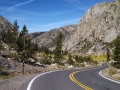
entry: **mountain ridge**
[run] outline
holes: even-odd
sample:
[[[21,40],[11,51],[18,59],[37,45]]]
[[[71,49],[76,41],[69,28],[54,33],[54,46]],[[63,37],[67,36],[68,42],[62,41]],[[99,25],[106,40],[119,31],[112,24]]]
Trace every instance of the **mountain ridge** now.
[[[1,31],[7,32],[9,29],[11,31],[13,29],[13,25],[6,19],[2,16],[0,14],[0,32],[3,32]]]
[[[37,39],[38,45],[40,47],[43,45],[47,46],[49,49],[53,50],[54,48],[54,44],[52,45],[49,44],[54,43],[55,37],[56,37],[58,32],[62,32],[64,36],[63,43],[63,50],[66,50],[70,52],[77,52],[80,54],[99,54],[106,53],[106,49],[108,46],[104,43],[111,43],[120,33],[120,29],[119,25],[120,21],[120,4],[116,2],[120,0],[116,0],[115,2],[106,2],[98,4],[97,4],[89,9],[88,10],[84,15],[83,17],[78,24],[74,26],[70,25],[55,29],[51,30],[50,31],[45,33],[42,36],[38,37],[31,41],[35,43]]]

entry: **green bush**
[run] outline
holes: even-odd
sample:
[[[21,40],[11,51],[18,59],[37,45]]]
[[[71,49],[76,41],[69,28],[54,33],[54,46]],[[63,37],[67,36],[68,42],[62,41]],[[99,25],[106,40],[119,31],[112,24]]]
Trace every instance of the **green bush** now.
[[[8,76],[9,74],[10,73],[6,71],[2,71],[1,74],[3,76]]]
[[[67,63],[71,65],[74,65],[74,62],[71,55],[69,54],[68,60]]]
[[[41,63],[44,64],[49,64],[47,65],[51,64],[51,60],[46,57],[45,57],[41,59]]]

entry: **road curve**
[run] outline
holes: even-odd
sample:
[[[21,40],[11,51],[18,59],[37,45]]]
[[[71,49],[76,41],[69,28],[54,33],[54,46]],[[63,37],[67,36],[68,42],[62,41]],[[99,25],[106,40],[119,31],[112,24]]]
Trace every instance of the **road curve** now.
[[[105,68],[107,67],[99,67],[101,68],[88,69],[90,70],[86,69],[73,70],[59,71],[53,72],[42,75],[39,76],[35,78],[27,90],[120,90],[120,84],[115,83],[104,78],[99,75],[99,71],[100,71]],[[72,78],[74,77],[75,81],[76,79],[78,83],[82,84],[82,86],[78,85],[78,84],[71,80],[70,76],[73,72],[74,73],[73,75]],[[84,86],[86,87],[88,88],[84,88]],[[74,72],[76,72],[75,74]]]

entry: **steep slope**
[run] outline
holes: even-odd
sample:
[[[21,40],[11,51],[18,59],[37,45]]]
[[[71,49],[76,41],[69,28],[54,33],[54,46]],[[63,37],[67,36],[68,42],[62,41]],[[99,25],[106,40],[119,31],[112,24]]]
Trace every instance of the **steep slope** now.
[[[48,32],[45,33],[32,40],[32,42],[36,43],[37,42],[39,46],[39,47],[44,46],[48,47],[52,49],[54,49],[55,41],[55,39],[60,32],[64,33],[63,34],[63,41],[67,41],[65,40],[69,39],[70,35],[71,37],[72,35],[77,29],[76,30],[77,26],[78,25],[67,25],[69,26],[65,26],[60,28],[53,29]]]
[[[77,52],[80,54],[94,54],[92,53],[99,54],[104,53],[106,52],[106,48],[113,48],[108,46],[112,43],[111,42],[116,38],[116,36],[120,34],[120,4],[118,1],[120,0],[116,0],[116,2],[106,2],[98,4],[97,4],[89,9],[83,17],[78,24],[73,26],[74,25],[67,26],[60,28],[52,30],[40,36],[33,40],[33,42],[36,42],[37,39],[38,44],[41,48],[42,45],[48,46],[50,48],[54,48],[54,44],[55,38],[58,34],[60,32],[62,32],[64,36],[63,41],[63,47],[64,51],[65,49],[71,52]]]
[[[0,32],[3,31],[5,32],[10,31],[12,30],[13,26],[8,20],[1,16],[0,17]]]
[[[100,53],[105,53],[106,46],[105,43],[109,43],[113,41],[116,37],[116,36],[120,34],[120,4],[118,3],[107,2],[99,4],[98,4],[88,10],[87,12],[81,20],[78,25],[78,29],[76,34],[79,38],[80,36],[80,40],[76,41],[79,42],[79,45],[77,45],[80,49],[81,47],[80,51],[83,47],[84,50],[86,47],[89,49],[88,50],[87,52],[88,54],[93,53],[95,52],[99,54]],[[80,42],[85,42],[85,45],[82,45],[84,44]],[[88,48],[88,47],[90,47],[92,48]]]
[[[29,36],[31,40],[32,40],[37,37],[45,33],[46,32],[37,32],[33,33],[29,33]]]

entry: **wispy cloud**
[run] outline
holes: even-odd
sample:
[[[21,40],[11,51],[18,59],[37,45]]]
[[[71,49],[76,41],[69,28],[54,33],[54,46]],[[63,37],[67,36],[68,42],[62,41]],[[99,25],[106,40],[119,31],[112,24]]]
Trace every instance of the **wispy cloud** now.
[[[52,23],[45,25],[44,26],[44,27],[51,26],[64,25],[65,25],[72,22],[80,20],[80,18],[75,18],[77,19],[74,19],[63,21]]]
[[[83,4],[78,0],[64,0],[64,1],[77,8],[82,10],[86,11],[88,7]]]
[[[7,10],[14,9],[16,7],[18,7],[26,4],[34,1],[35,0],[31,0],[21,3],[18,4],[10,7],[6,9],[9,9]]]
[[[68,20],[57,22],[52,23],[43,25],[40,24],[32,26],[33,27],[29,26],[28,29],[30,32],[34,32],[34,30],[39,31],[37,32],[42,31],[47,31],[51,29],[57,28],[67,25],[75,24],[76,23],[77,24],[79,22],[80,18],[76,18],[74,19]]]
[[[76,11],[79,9],[72,9],[74,10],[70,10],[58,12],[53,12],[49,13],[43,12],[42,13],[29,11],[23,10],[18,10],[21,12],[29,15],[40,16],[55,16],[64,14]]]

